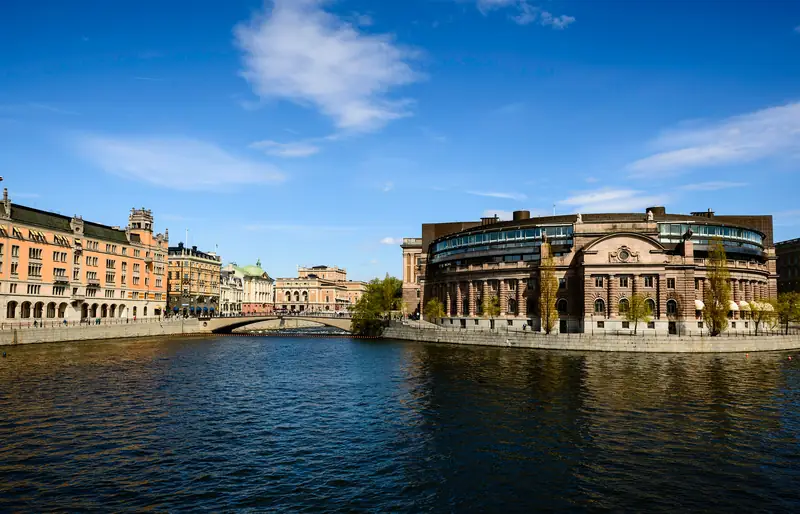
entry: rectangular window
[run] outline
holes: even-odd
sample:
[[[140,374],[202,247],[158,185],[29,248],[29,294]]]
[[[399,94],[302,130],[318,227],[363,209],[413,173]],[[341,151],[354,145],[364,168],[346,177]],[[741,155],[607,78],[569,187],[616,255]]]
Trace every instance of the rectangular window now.
[[[140,270],[140,264],[136,263],[134,263],[133,267],[133,271],[134,273],[138,273]]]
[[[80,269],[78,268],[73,268],[73,281],[78,281],[80,276]]]
[[[140,255],[140,250],[136,249],[134,249],[134,257],[139,257]]]
[[[133,285],[139,285],[139,277],[135,277],[134,275],[133,280]]]
[[[667,288],[670,289],[675,289],[675,279],[673,278],[667,278]]]
[[[88,280],[96,280],[97,278],[97,272],[91,271],[87,271],[86,275]]]
[[[54,268],[54,277],[66,277],[66,269],[64,268]]]
[[[106,273],[106,283],[113,283],[115,279],[115,274],[113,273]]]
[[[53,295],[56,296],[61,296],[65,294],[66,288],[63,286],[54,286],[53,289]]]
[[[645,276],[644,279],[644,287],[648,288],[652,288],[654,285],[654,277],[650,276]]]
[[[15,283],[9,285],[9,292],[12,293],[16,293],[17,291],[17,284]]]
[[[89,297],[95,297],[97,294],[97,289],[91,288],[87,288],[86,292],[86,296]]]
[[[80,255],[76,253],[74,256],[73,263],[77,265],[80,264]]]
[[[597,324],[597,328],[604,328],[604,321],[598,321]]]
[[[12,245],[12,252],[11,256],[14,257],[19,257],[19,251],[20,247],[16,245]]]
[[[595,287],[602,288],[604,280],[603,277],[595,277]]]
[[[622,328],[625,329],[629,329],[630,327],[630,322],[628,321],[623,321],[622,324]]]
[[[566,279],[564,278],[560,278],[559,281],[559,289],[566,289]]]
[[[122,255],[127,255],[127,249],[128,248],[124,247],[122,249]]]
[[[160,279],[156,279],[155,287],[160,288],[162,285],[162,279],[158,278]]]
[[[110,244],[106,244],[106,252],[109,253],[111,252],[111,246]]]
[[[703,322],[701,321],[700,320],[697,324],[698,328],[703,328]]]
[[[700,283],[700,279],[696,278],[695,277],[694,283],[695,289],[698,290],[699,290]]]
[[[628,286],[628,277],[626,276],[622,276],[624,277],[620,277],[620,287],[623,288],[627,288]]]
[[[11,264],[11,268],[10,273],[13,275],[17,275],[18,273],[18,263],[16,262],[12,262]]]
[[[736,328],[736,322],[734,321],[732,322],[731,323],[731,328]]]
[[[28,269],[28,276],[31,277],[41,277],[42,264],[29,264]]]
[[[107,269],[114,269],[116,261],[111,259],[107,259],[106,261],[106,265]]]
[[[41,287],[40,285],[28,285],[27,288],[27,294],[32,295],[37,295],[40,293]]]
[[[29,248],[29,258],[32,259],[41,260],[42,258],[42,249],[36,248]]]
[[[149,278],[145,278],[145,286],[149,286]]]
[[[655,322],[653,321],[651,321],[647,323],[647,328],[650,329],[655,329]]]

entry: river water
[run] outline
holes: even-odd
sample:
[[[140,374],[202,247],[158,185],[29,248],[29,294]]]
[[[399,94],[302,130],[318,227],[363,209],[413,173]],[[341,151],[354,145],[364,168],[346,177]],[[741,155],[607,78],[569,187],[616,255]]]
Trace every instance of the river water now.
[[[212,337],[206,338],[4,347],[8,355],[0,361],[0,511],[143,511],[276,511],[523,512],[565,509],[763,511],[800,511],[800,356],[789,362],[787,353],[739,355],[653,355],[569,353],[342,339],[259,337]]]

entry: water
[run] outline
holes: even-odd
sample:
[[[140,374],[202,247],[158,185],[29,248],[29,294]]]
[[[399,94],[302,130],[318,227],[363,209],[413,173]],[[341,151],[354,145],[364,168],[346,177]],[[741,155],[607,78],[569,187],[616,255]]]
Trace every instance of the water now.
[[[317,338],[212,337],[208,338],[5,347],[9,357],[0,360],[0,511],[140,511],[270,511],[529,512],[533,510],[599,509],[628,510],[798,511],[800,507],[800,367],[783,353],[744,356],[587,354]]]

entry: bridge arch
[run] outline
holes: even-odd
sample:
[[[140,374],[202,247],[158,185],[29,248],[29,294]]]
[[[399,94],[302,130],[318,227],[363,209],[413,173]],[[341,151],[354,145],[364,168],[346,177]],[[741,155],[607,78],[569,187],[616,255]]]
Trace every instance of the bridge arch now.
[[[353,331],[352,330],[350,317],[316,316],[292,316],[269,315],[265,316],[259,316],[220,318],[213,318],[207,321],[206,329],[211,333],[224,334],[230,333],[235,329],[256,323],[284,318],[293,319],[312,322],[339,329],[349,332]]]

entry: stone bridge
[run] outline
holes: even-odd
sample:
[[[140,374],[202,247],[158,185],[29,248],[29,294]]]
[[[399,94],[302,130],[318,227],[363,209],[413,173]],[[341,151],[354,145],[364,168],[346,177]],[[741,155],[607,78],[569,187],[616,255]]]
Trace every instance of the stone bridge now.
[[[234,329],[243,327],[251,324],[279,319],[292,319],[313,322],[351,332],[352,330],[350,317],[345,317],[318,315],[297,316],[265,315],[260,316],[223,317],[215,318],[201,322],[200,332],[223,333],[231,333]]]

